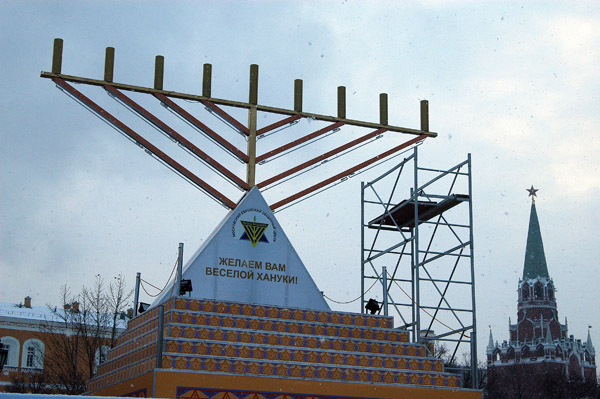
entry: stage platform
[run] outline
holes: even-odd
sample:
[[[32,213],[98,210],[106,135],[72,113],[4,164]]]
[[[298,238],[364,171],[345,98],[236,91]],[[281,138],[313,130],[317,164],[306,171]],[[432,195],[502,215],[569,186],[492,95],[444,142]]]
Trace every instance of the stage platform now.
[[[462,389],[460,377],[444,371],[442,360],[429,356],[425,345],[409,342],[409,332],[393,328],[393,317],[329,311],[320,311],[178,297],[172,298],[131,320],[127,332],[108,356],[108,361],[98,368],[98,376],[89,382],[89,394],[96,395],[178,398],[232,398],[296,398],[481,398],[481,392]],[[160,332],[161,317],[163,328]]]

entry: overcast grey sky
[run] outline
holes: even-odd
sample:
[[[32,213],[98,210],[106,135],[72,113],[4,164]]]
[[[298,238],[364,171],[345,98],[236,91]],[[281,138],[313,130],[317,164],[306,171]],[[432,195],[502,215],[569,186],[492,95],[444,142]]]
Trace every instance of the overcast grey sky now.
[[[115,81],[151,87],[155,54],[166,58],[165,88],[200,94],[202,63],[213,63],[213,96],[246,101],[249,64],[260,64],[259,103],[291,108],[293,79],[304,79],[304,110],[335,115],[336,86],[347,85],[349,118],[378,121],[377,94],[389,93],[390,124],[418,128],[418,105],[421,98],[430,100],[431,129],[440,135],[420,146],[420,159],[424,165],[448,167],[473,154],[476,271],[480,351],[485,347],[488,324],[493,327],[496,339],[507,339],[508,317],[516,318],[516,287],[522,271],[530,205],[525,189],[532,185],[539,189],[537,206],[549,269],[558,290],[559,316],[568,316],[570,332],[584,339],[589,324],[600,328],[598,303],[599,213],[598,139],[600,78],[600,7],[597,2],[351,2],[262,2],[24,2],[0,1],[1,54],[0,183],[0,300],[19,302],[29,294],[35,304],[56,303],[60,284],[68,283],[74,288],[91,283],[98,272],[108,279],[122,271],[132,287],[137,270],[147,280],[162,286],[176,258],[178,242],[183,242],[190,257],[227,211],[144,153],[61,92],[48,80],[39,78],[40,71],[50,71],[53,38],[64,38],[63,73],[101,79],[105,46],[116,47]],[[276,215],[317,284],[328,296],[343,301],[359,295],[360,257],[360,180],[369,180],[392,165],[381,166]],[[113,104],[104,93],[96,92],[105,104]],[[155,132],[140,122],[140,131]],[[343,309],[359,310],[357,303]],[[118,116],[131,117],[122,108]],[[349,154],[348,164],[359,161]]]

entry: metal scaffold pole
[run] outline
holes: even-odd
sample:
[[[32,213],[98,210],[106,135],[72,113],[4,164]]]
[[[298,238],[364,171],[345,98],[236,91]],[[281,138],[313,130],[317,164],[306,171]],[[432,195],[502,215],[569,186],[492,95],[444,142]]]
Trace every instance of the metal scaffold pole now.
[[[374,279],[385,285],[384,307],[401,322],[400,326],[410,332],[413,340],[433,348],[448,344],[449,363],[454,363],[457,353],[469,352],[471,363],[471,381],[477,386],[477,364],[475,288],[472,203],[471,158],[469,153],[467,160],[446,169],[421,167],[417,147],[405,153],[404,159],[388,171],[369,182],[363,182],[361,196],[361,272],[362,306],[365,301],[364,291]],[[379,270],[385,266],[387,270],[379,275]],[[425,119],[421,128],[427,128]],[[426,114],[426,104],[421,111]]]
[[[365,297],[365,240],[364,229],[361,228],[361,289],[360,313],[366,313],[365,304],[366,304]],[[364,182],[361,182],[361,226],[364,226],[365,221],[364,218],[364,196],[365,186]]]
[[[473,214],[472,199],[469,203],[469,219],[471,227],[470,232],[470,245],[471,255],[470,259],[471,265],[471,297],[473,313],[472,314],[472,327],[473,325],[471,336],[471,369],[473,385],[473,388],[478,388],[479,384],[478,362],[477,353],[477,334],[476,311],[476,303],[475,276],[473,238]],[[469,198],[472,198],[472,176],[471,171],[472,167],[471,156],[469,152],[468,157],[468,170],[469,192]]]

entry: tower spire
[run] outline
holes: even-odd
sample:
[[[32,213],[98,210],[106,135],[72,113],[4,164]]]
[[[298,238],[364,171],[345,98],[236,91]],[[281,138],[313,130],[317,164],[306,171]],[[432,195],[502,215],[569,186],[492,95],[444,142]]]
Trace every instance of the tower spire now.
[[[491,352],[492,351],[493,351],[495,347],[493,339],[492,330],[490,325],[489,339],[487,347],[487,350]]]
[[[592,343],[592,341],[590,333],[591,326],[588,327],[588,332],[586,344],[586,348],[589,350],[591,354],[595,354],[595,349]]]
[[[549,275],[547,267],[540,228],[536,210],[535,201],[536,192],[539,191],[531,186],[531,188],[527,190],[532,198],[528,233],[525,258],[523,274],[523,280],[530,279],[534,279],[538,277],[544,277],[549,278]]]

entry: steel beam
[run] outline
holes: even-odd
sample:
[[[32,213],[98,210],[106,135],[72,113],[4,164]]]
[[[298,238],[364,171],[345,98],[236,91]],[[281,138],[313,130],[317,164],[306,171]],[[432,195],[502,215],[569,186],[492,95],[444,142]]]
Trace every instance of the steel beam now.
[[[356,146],[385,132],[385,129],[379,129],[336,148],[290,169],[263,181],[257,185],[260,188],[265,187],[311,166],[341,152]]]
[[[298,139],[259,156],[257,156],[256,161],[261,162],[281,153],[291,149],[297,146],[323,135],[340,127],[343,126],[343,122],[336,122],[325,127],[319,130],[304,136]]]
[[[167,165],[210,196],[218,202],[230,209],[235,208],[236,204],[224,195],[177,162],[130,128],[104,109],[60,78],[55,78],[53,81],[97,115],[131,139],[133,141],[157,157]]]
[[[298,114],[283,119],[277,122],[276,122],[264,127],[257,130],[257,137],[259,137],[269,132],[270,131],[295,121],[302,118],[302,115]]]
[[[211,167],[235,185],[242,190],[247,190],[248,186],[246,183],[218,162],[162,121],[155,116],[139,104],[116,89],[107,85],[105,89],[112,95],[160,130],[187,150]]]
[[[235,118],[221,108],[217,105],[215,99],[209,100],[200,100],[200,102],[212,111],[229,123],[243,134],[247,136],[250,134],[248,128],[241,123]],[[171,97],[178,98],[169,93],[162,93]],[[247,108],[250,109],[250,106]]]
[[[424,135],[428,137],[438,137],[436,132],[427,131],[377,123],[356,120],[300,111],[261,105],[256,104],[257,111],[286,115],[295,115],[300,114],[303,118],[307,118],[327,122],[342,122],[347,125],[360,127],[377,129],[384,128],[389,131],[414,135]],[[120,90],[151,94],[159,93],[171,98],[175,98],[193,101],[202,103],[213,110],[217,113],[223,112],[223,118],[232,118],[218,106],[228,106],[249,109],[253,104],[244,102],[208,97],[172,91],[166,90],[158,90],[153,88],[119,83],[111,82],[110,85]],[[107,82],[102,80],[86,78],[59,73],[47,72],[41,72],[40,77],[51,79],[59,78],[65,81],[98,86],[105,86]],[[247,134],[247,128],[242,124],[233,118],[232,123],[234,123]]]
[[[173,101],[164,95],[159,93],[153,95],[171,110],[193,126],[204,133],[218,144],[224,149],[241,161],[247,164],[248,160],[248,156],[220,135],[193,116],[188,112]]]
[[[270,208],[274,210],[326,186],[361,169],[374,163],[380,161],[386,157],[428,137],[426,136],[419,136],[389,150],[384,152],[345,171],[337,174],[334,176],[286,198],[270,206]]]

